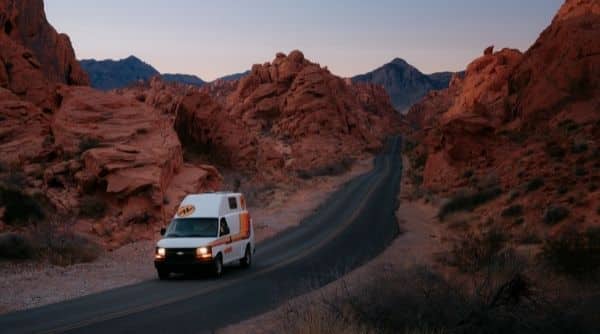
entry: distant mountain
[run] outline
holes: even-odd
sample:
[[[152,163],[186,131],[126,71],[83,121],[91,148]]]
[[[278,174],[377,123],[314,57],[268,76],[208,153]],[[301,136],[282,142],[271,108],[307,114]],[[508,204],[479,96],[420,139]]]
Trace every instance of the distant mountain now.
[[[126,87],[140,80],[146,81],[160,74],[165,81],[174,82],[199,86],[203,85],[205,82],[197,76],[184,74],[161,74],[152,66],[134,56],[129,56],[128,58],[117,60],[103,60],[99,61],[94,59],[81,60],[80,63],[85,72],[87,72],[90,79],[91,86],[101,90],[108,90],[122,88]]]
[[[185,84],[197,86],[201,86],[205,84],[206,82],[200,78],[194,75],[180,74],[162,74],[161,76],[165,81]]]
[[[351,81],[358,82],[365,82],[383,85],[391,99],[393,105],[398,111],[407,112],[412,105],[417,102],[430,91],[443,89],[448,87],[453,72],[441,72],[428,75],[421,72],[419,70],[402,59],[397,58],[390,62],[368,73],[353,77]]]
[[[215,81],[219,80],[228,81],[233,81],[238,80],[246,76],[252,72],[249,70],[247,70],[247,71],[239,73],[232,74],[221,77],[215,80]]]
[[[127,58],[119,60],[104,60],[98,61],[94,59],[81,60],[80,63],[89,76],[92,87],[103,90],[108,90],[125,87],[140,80],[147,80],[155,76],[160,74],[155,68],[134,56],[131,56]]]

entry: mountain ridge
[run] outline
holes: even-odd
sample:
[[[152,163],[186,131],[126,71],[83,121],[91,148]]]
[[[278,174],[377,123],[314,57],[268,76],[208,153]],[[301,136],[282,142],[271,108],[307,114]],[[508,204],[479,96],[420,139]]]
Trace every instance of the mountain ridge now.
[[[354,82],[364,82],[378,84],[382,85],[388,93],[394,107],[401,112],[407,112],[412,105],[416,103],[430,91],[444,89],[448,87],[451,78],[454,72],[438,72],[430,74],[425,74],[402,58],[397,57],[389,62],[369,72],[355,76],[350,79]]]

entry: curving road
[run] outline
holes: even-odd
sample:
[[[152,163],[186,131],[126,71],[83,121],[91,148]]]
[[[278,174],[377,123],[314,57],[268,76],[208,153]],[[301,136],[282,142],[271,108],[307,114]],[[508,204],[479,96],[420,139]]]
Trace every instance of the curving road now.
[[[252,269],[229,268],[221,280],[200,278],[165,281],[153,280],[34,309],[7,314],[0,317],[0,333],[164,333],[176,331],[180,333],[198,333],[209,332],[229,324],[236,323],[274,308],[289,299],[325,285],[377,255],[399,234],[395,213],[402,169],[399,137],[390,140],[384,151],[376,157],[373,170],[350,181],[334,194],[310,217],[304,220],[300,225],[258,245]]]

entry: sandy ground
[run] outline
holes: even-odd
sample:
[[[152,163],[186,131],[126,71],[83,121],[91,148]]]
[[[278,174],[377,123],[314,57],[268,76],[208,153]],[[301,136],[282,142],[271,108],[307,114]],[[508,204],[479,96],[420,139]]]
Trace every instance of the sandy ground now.
[[[332,298],[340,293],[349,293],[360,290],[363,285],[368,283],[373,272],[395,271],[404,268],[410,268],[416,265],[424,265],[435,267],[434,255],[443,249],[442,239],[443,235],[443,228],[436,219],[437,207],[420,201],[418,202],[410,201],[407,196],[407,188],[404,183],[399,195],[400,205],[397,211],[397,219],[403,233],[381,254],[366,264],[349,273],[340,279],[310,293],[295,299],[276,309],[252,319],[219,330],[218,334],[253,333],[281,333],[285,327],[285,313],[295,305],[303,305],[313,303],[324,298]]]
[[[0,262],[0,313],[31,308],[78,297],[155,278],[156,274],[152,263],[155,241],[143,241],[130,244],[111,252],[106,252],[95,262],[64,267],[54,266],[47,263],[35,262],[16,263]],[[256,239],[260,241],[274,236],[287,228],[298,224],[315,210],[333,192],[350,179],[367,172],[372,168],[372,158],[357,161],[350,170],[342,175],[316,178],[306,181],[300,189],[280,189],[274,195],[274,199],[265,207],[249,207],[254,222]]]

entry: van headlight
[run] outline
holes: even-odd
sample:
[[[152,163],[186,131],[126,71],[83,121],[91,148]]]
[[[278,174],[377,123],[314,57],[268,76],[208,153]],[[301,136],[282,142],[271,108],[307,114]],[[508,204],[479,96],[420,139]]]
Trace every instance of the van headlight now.
[[[158,247],[156,248],[155,259],[164,259],[166,255],[166,249],[161,247]]]
[[[199,258],[203,259],[210,258],[212,257],[211,250],[211,248],[209,247],[201,247],[196,249],[196,257]]]

